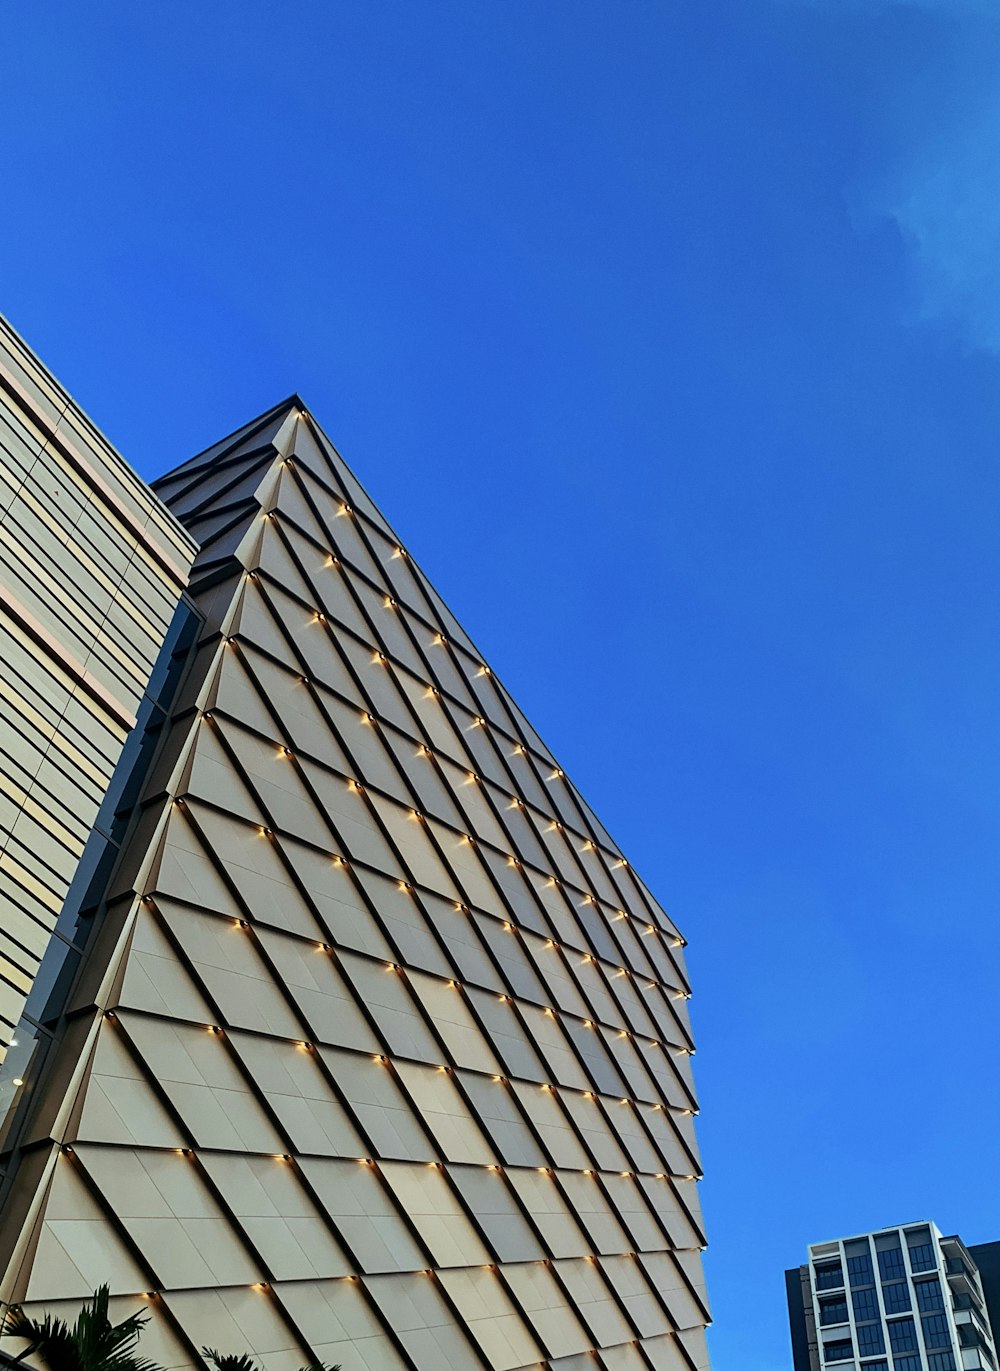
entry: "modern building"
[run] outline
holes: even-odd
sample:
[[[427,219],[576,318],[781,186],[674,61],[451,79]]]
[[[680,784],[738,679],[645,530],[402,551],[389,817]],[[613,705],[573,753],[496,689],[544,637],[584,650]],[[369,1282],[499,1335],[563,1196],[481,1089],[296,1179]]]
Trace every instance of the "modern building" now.
[[[187,579],[197,545],[99,433],[7,324],[0,318],[0,709],[4,727],[0,741],[0,1062],[15,1043],[7,1084],[22,1076],[36,1045],[30,1028],[16,1038],[16,1028],[37,977],[40,962],[53,937],[71,946],[73,931],[57,922],[120,756]]]
[[[919,1222],[810,1246],[808,1263],[785,1273],[795,1371],[952,1371],[979,1368],[997,1371],[997,1351],[993,1330],[1000,1310],[1000,1242],[967,1248],[957,1236],[944,1237],[932,1222]]]
[[[165,1367],[201,1366],[204,1345],[250,1354],[272,1371],[321,1360],[355,1371],[520,1371],[696,1371],[707,1366],[699,1178],[684,941],[296,396],[154,484],[156,496],[199,548],[102,813],[93,859],[73,881],[61,919],[84,930],[78,966],[60,964],[40,1022],[51,1047],[27,1068],[3,1135],[5,1174],[0,1191],[0,1300],[66,1315],[101,1282],[110,1282],[116,1311],[148,1310],[142,1352]]]

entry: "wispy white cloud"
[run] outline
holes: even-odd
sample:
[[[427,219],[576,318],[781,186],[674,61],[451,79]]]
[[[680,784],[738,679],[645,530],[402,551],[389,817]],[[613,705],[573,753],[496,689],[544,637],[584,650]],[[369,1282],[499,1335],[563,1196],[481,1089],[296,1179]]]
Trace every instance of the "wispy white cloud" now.
[[[923,317],[947,320],[967,334],[970,343],[1000,352],[1000,89],[993,100],[962,126],[947,128],[915,149],[904,167],[856,198],[858,215],[889,215],[899,225],[913,274],[919,311]]]
[[[822,14],[824,23],[856,26],[859,50],[880,42],[884,56],[879,79],[869,90],[864,115],[870,118],[870,158],[846,191],[852,215],[859,232],[890,219],[898,226],[910,274],[914,316],[946,323],[971,346],[1000,352],[1000,80],[1000,0],[778,0],[789,10]]]

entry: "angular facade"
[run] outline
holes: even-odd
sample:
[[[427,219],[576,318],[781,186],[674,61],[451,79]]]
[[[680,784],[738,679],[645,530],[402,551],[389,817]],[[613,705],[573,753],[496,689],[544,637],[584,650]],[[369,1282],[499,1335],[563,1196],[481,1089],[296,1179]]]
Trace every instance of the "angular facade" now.
[[[149,489],[122,460],[8,325],[0,318],[0,707],[3,723],[0,751],[0,1063],[14,1045],[5,1081],[0,1079],[0,1113],[12,1100],[37,1044],[30,1024],[16,1037],[18,1024],[82,856],[188,576],[196,545]],[[71,942],[61,927],[55,937]]]
[[[785,1272],[795,1371],[952,1371],[996,1371],[997,1353],[990,1314],[996,1318],[1000,1264],[996,1243],[967,1249],[958,1236],[944,1237],[933,1223],[922,1222],[810,1246],[808,1265]],[[985,1276],[981,1276],[975,1254],[981,1253]]]
[[[683,941],[298,400],[294,398],[156,484],[157,495],[200,545],[187,592],[191,648],[175,650],[159,728],[112,862],[80,898],[93,927],[84,964],[60,1010],[57,1047],[22,1108],[0,1204],[0,1299],[63,1313],[106,1280],[122,1313],[143,1304],[152,1316],[142,1350],[166,1366],[199,1365],[203,1344],[253,1354],[271,1371],[323,1359],[353,1371],[512,1371],[528,1367],[653,1371],[707,1367],[697,1156]]]

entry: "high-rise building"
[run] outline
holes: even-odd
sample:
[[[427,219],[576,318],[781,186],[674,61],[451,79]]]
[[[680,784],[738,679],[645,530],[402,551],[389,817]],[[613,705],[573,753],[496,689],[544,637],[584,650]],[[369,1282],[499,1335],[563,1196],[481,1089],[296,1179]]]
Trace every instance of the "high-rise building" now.
[[[30,1021],[18,1036],[17,1026],[30,992],[43,999],[48,987],[36,983],[40,961],[54,938],[72,957],[73,929],[58,919],[130,730],[189,573],[197,545],[149,489],[123,461],[9,326],[0,318],[0,715],[4,724],[0,741],[0,1062],[14,1043],[3,1110],[38,1046]]]
[[[785,1273],[795,1371],[939,1371],[997,1370],[997,1350],[993,1332],[1000,1294],[1000,1242],[967,1248],[957,1236],[944,1237],[932,1222],[919,1222],[810,1246],[808,1263]]]
[[[142,1351],[166,1367],[199,1366],[205,1344],[255,1356],[270,1371],[323,1359],[353,1371],[567,1370],[694,1371],[707,1366],[687,977],[680,936],[299,400],[294,397],[155,484],[156,496],[200,546],[172,631],[147,686],[147,711],[115,779],[97,858],[72,886],[65,915],[86,932],[80,967],[55,979],[42,1026],[53,1043],[8,1116],[0,1207],[0,1300],[65,1314],[102,1281],[111,1284],[116,1314],[143,1307],[151,1317]]]

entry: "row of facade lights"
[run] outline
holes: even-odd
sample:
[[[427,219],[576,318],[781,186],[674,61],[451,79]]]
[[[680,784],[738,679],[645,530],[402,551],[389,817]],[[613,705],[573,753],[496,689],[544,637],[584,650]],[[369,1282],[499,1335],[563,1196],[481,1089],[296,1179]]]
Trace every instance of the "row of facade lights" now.
[[[629,862],[623,857],[618,857],[612,864],[613,869],[628,868]],[[376,652],[373,657],[373,663],[385,665],[388,660],[384,653]],[[584,850],[600,851],[601,849],[590,839],[584,841]],[[361,721],[372,726],[376,721],[369,712],[363,712]],[[556,768],[550,775],[549,780],[564,778],[565,772],[560,768]],[[563,825],[557,820],[549,825],[549,831],[557,830],[563,832]],[[526,748],[521,744],[515,744],[514,754],[526,754]],[[316,612],[314,617],[317,622],[326,623],[326,616],[320,612]],[[519,798],[513,797],[511,807],[526,807]],[[474,720],[473,726],[484,726],[486,721],[478,715]],[[421,745],[421,753],[426,756],[433,756],[431,750],[425,745]],[[434,687],[430,687],[428,693],[434,697],[440,697],[440,692]],[[675,938],[673,946],[684,946],[684,939]],[[291,750],[286,747],[281,750],[282,756],[291,756]],[[477,781],[480,779],[470,771],[468,779]],[[586,902],[596,902],[592,896],[586,896]],[[233,639],[229,639],[230,644],[235,648],[238,643]],[[359,791],[364,789],[359,784],[355,783]],[[251,578],[256,578],[256,573],[250,573]],[[473,839],[466,839],[471,843]],[[210,715],[204,717],[211,719]],[[490,674],[487,667],[486,673]]]
[[[662,1040],[650,1038],[627,1029],[621,1029],[616,1036],[638,1042],[645,1042],[655,1049],[664,1049]],[[694,1055],[695,1048],[670,1044],[671,1049],[678,1055]],[[577,954],[548,939],[545,944],[546,948],[558,950],[572,956]],[[245,931],[251,928],[250,921],[240,918],[233,918],[233,926]],[[414,894],[414,888],[410,883],[400,881],[397,886],[401,893]],[[323,942],[315,943],[316,951],[331,952],[333,945]],[[633,977],[634,973],[625,968],[618,968],[615,974],[619,977]],[[593,954],[584,954],[581,964],[596,963],[597,959]],[[399,964],[390,962],[385,964],[388,970],[400,972],[405,969]],[[514,1003],[514,997],[506,994],[500,994],[497,999],[502,1003]],[[597,1026],[591,1019],[583,1019],[582,1024],[585,1029],[593,1029]],[[269,828],[260,828],[260,835],[269,839],[274,836]],[[550,1017],[556,1017],[556,1011],[551,1007],[543,1007],[543,1013]],[[680,992],[670,998],[687,1000],[691,995],[687,992]],[[449,988],[457,989],[461,988],[456,980],[449,979],[445,982]],[[503,924],[505,932],[513,933],[515,929],[509,921]],[[456,912],[470,912],[467,906],[455,905]],[[648,992],[657,989],[655,981],[644,986]],[[334,861],[341,865],[348,865],[343,858],[334,857]]]
[[[546,940],[546,947],[558,949],[571,956],[578,953],[556,944],[551,938]],[[402,893],[414,894],[414,887],[411,883],[401,880],[396,883]],[[271,840],[276,836],[268,826],[258,826],[259,835]],[[349,867],[348,859],[337,854],[331,854],[333,863],[338,866]],[[364,785],[350,778],[346,785],[358,793],[364,794]],[[637,974],[624,967],[615,969],[615,975],[637,978]],[[454,905],[456,912],[471,913],[469,906],[457,901]],[[687,1000],[692,997],[689,991],[679,991],[670,998]],[[421,823],[424,817],[418,811],[410,809],[410,818]],[[645,936],[656,935],[655,925],[647,924],[643,932]],[[503,922],[504,930],[512,934],[516,927],[508,919]],[[583,954],[583,963],[592,963],[598,960],[592,953]],[[468,835],[462,835],[462,842],[471,846],[475,844],[475,839]],[[625,911],[619,909],[614,916],[614,920],[622,920],[628,917]],[[552,876],[547,884],[557,887],[561,885],[560,879]],[[516,858],[508,857],[508,864],[518,867],[522,864]],[[675,938],[672,945],[676,947],[685,945],[682,938]],[[644,987],[650,991],[656,988],[656,983],[651,981]],[[185,803],[183,799],[178,799],[174,802],[181,808]],[[584,902],[595,903],[593,897],[586,896]],[[281,750],[286,755],[291,755],[286,747]]]
[[[365,785],[354,778],[347,778],[346,784],[349,789],[358,794],[365,794]],[[545,884],[552,888],[562,888],[564,883],[559,877],[549,876]],[[584,893],[582,903],[601,906],[599,898],[590,893]],[[426,822],[424,815],[411,807],[408,815],[413,822]],[[464,845],[475,846],[477,841],[473,835],[461,834],[459,839]],[[508,865],[514,868],[523,869],[523,862],[510,854],[507,858]],[[656,926],[648,922],[642,931],[645,936],[656,935]],[[616,922],[630,917],[625,910],[617,909],[613,917]],[[270,838],[275,836],[272,830],[265,826],[258,826],[260,835]],[[293,757],[291,749],[283,745],[279,751],[279,756],[285,758]],[[670,945],[676,948],[683,947],[685,943],[683,938],[674,936]],[[414,886],[401,880],[400,889],[412,891]],[[334,855],[334,860],[341,865],[348,865],[347,859]],[[468,907],[458,902],[455,907],[460,912],[468,912]],[[635,974],[624,968],[619,968],[620,974],[630,975]],[[203,717],[210,723],[214,723],[214,719],[209,713]],[[689,994],[685,993],[674,998],[690,998]],[[507,920],[504,927],[510,930],[513,926]],[[623,858],[617,865],[628,865]],[[179,799],[175,802],[181,806],[184,801]],[[470,779],[479,779],[470,773]],[[429,754],[429,749],[424,747],[424,752]],[[514,804],[523,803],[515,799]],[[550,829],[561,825],[550,825]]]

